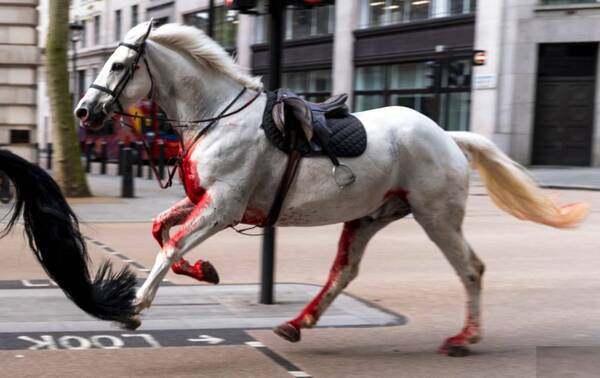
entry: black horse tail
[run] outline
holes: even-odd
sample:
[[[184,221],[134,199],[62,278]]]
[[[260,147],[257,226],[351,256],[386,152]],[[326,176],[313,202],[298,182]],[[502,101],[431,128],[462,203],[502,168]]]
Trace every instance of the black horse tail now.
[[[117,273],[113,272],[111,263],[107,261],[102,264],[92,281],[88,267],[89,260],[85,241],[79,229],[78,219],[66,201],[59,187],[49,174],[39,167],[6,150],[0,150],[0,168],[12,181],[16,189],[16,199],[7,225],[0,234],[0,238],[4,236],[12,229],[22,213],[26,233],[31,249],[49,276],[77,306],[89,314],[100,319],[120,322],[126,324],[136,314],[134,305],[136,277],[129,269],[125,268]]]

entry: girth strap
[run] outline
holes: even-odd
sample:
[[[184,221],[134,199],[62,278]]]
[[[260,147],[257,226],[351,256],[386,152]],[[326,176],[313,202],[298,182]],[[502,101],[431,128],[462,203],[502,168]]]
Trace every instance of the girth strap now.
[[[274,200],[268,215],[264,223],[259,226],[262,227],[273,226],[277,221],[281,212],[283,203],[292,184],[295,178],[302,155],[298,147],[298,132],[297,128],[291,128],[290,133],[290,150],[288,157],[285,171],[279,186]]]

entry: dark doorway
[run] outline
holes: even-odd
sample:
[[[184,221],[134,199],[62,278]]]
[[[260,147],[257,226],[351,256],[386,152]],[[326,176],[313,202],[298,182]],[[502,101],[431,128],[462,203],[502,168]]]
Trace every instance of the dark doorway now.
[[[540,165],[557,165],[590,166],[591,159],[597,63],[597,43],[577,43],[573,44],[540,44],[539,55],[532,164]]]

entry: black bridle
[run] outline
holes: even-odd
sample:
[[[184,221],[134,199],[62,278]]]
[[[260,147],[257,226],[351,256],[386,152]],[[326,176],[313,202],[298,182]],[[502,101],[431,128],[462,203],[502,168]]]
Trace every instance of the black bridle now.
[[[151,98],[154,86],[152,74],[147,60],[145,54],[146,41],[152,29],[153,21],[150,20],[148,28],[140,44],[131,44],[124,42],[120,42],[117,46],[122,46],[130,49],[136,52],[136,56],[130,65],[126,67],[125,75],[122,76],[117,83],[114,89],[98,85],[92,83],[90,87],[108,94],[112,97],[111,101],[103,105],[103,111],[105,114],[109,114],[113,104],[117,104],[119,112],[123,112],[124,110],[119,100],[119,98],[127,85],[133,78],[136,70],[137,70],[140,59],[143,59],[149,76],[151,85],[149,95],[148,97]]]
[[[147,97],[152,101],[152,97],[154,86],[153,77],[145,53],[146,41],[150,33],[152,26],[152,21],[150,21],[148,29],[142,40],[139,44],[133,44],[120,42],[118,46],[126,47],[136,52],[136,55],[131,64],[126,67],[126,72],[119,80],[114,89],[94,84],[89,87],[103,92],[111,96],[111,100],[103,105],[103,112],[108,115],[111,111],[112,106],[116,103],[119,110],[113,113],[123,116],[145,120],[150,119],[154,125],[154,114],[150,117],[127,113],[124,110],[119,98],[127,85],[133,78],[138,66],[140,59],[143,59],[150,81],[150,90]],[[168,179],[164,184],[157,168],[152,159],[152,154],[151,149],[143,135],[141,135],[141,139],[149,159],[151,167],[156,177],[160,187],[164,189],[172,186],[173,176],[184,159],[198,140],[204,135],[220,120],[238,113],[245,109],[259,97],[262,91],[257,91],[256,95],[239,108],[231,112],[227,113],[232,106],[240,99],[247,90],[244,86],[239,93],[216,117],[204,119],[185,121],[167,118],[160,118],[164,121],[176,122],[180,124],[186,124],[188,128],[190,124],[209,123],[197,133],[192,142],[185,146],[182,137],[179,141],[181,147],[181,151],[175,162],[173,167],[168,173]],[[121,119],[122,124],[134,130],[134,128]]]

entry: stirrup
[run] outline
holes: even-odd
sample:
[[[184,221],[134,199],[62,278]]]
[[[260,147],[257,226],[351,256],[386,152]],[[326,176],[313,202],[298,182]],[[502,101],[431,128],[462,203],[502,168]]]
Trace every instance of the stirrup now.
[[[332,170],[332,174],[336,183],[339,188],[343,188],[355,182],[356,178],[351,168],[344,164],[340,164],[334,166]]]

